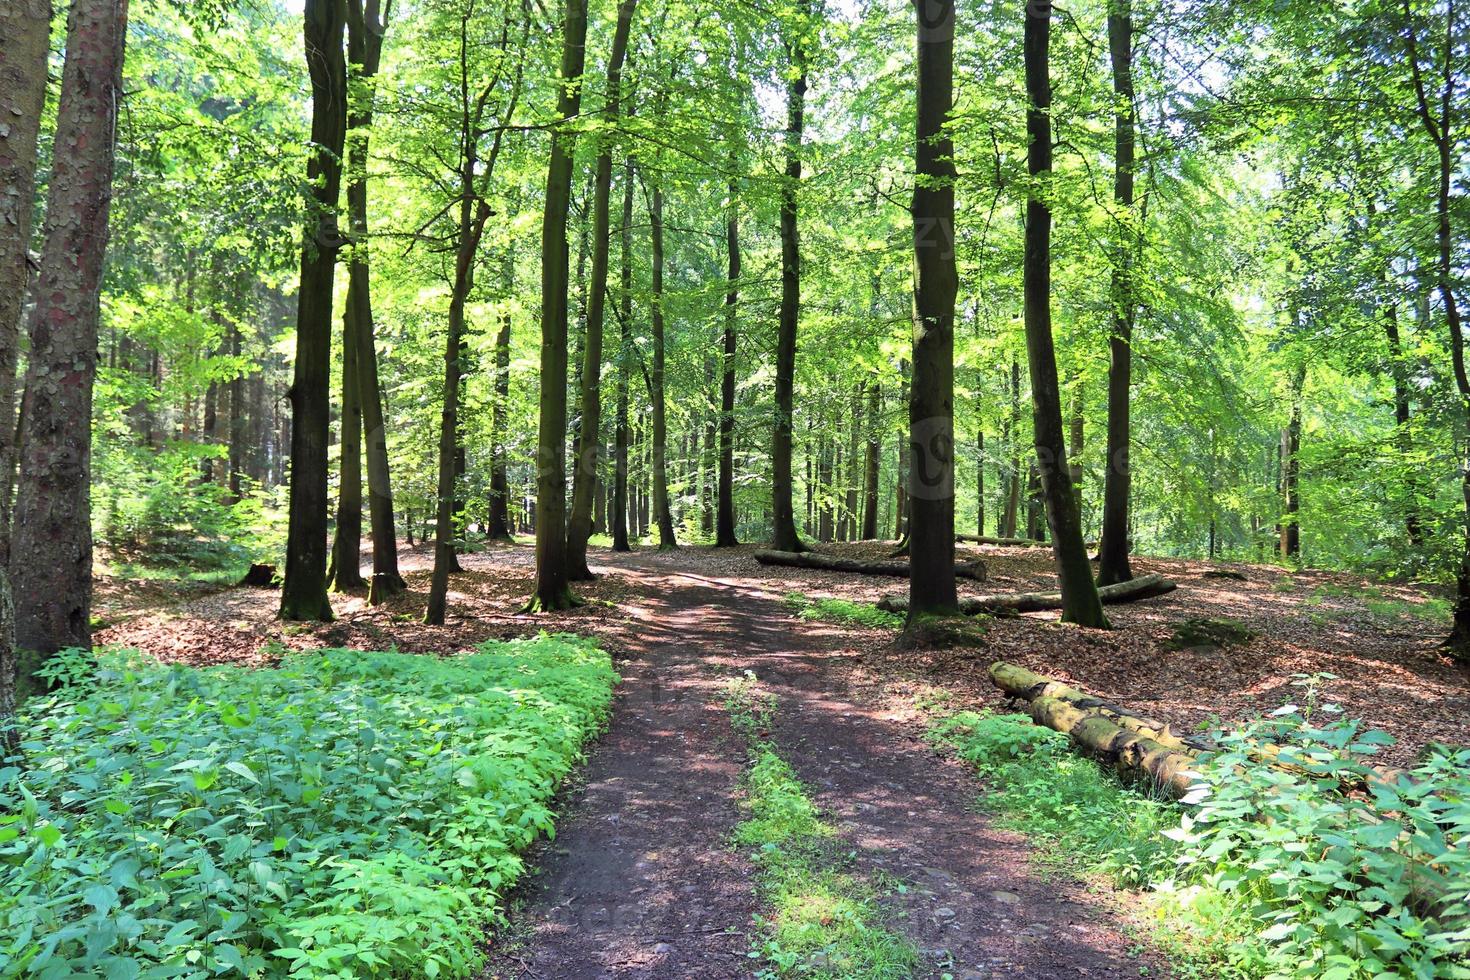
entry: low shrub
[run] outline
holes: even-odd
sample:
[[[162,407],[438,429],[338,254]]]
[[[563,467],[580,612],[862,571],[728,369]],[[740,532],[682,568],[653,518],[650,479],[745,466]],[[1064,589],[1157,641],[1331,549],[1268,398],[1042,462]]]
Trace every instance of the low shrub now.
[[[615,676],[608,656],[591,642],[566,635],[485,645],[474,654],[450,659],[337,650],[289,657],[278,670],[166,667],[123,652],[104,655],[90,681],[28,704],[20,753],[0,767],[0,975],[134,977],[284,976],[322,978],[470,975],[485,928],[500,912],[500,896],[522,874],[521,850],[554,827],[548,800],[607,716]]]
[[[1119,784],[1110,771],[1070,751],[1068,737],[1032,724],[1027,716],[963,713],[937,721],[929,736],[973,763],[989,783],[988,801],[1007,824],[1032,836],[1048,865],[1107,877],[1118,885],[1147,891],[1144,907],[1158,928],[1158,940],[1188,975],[1234,978],[1330,978],[1334,980],[1468,977],[1470,881],[1470,749],[1433,751],[1396,787],[1368,781],[1370,758],[1392,739],[1348,719],[1320,725],[1314,717],[1334,707],[1311,708],[1317,677],[1295,682],[1309,689],[1308,708],[1287,705],[1270,718],[1216,737],[1222,751],[1200,764],[1201,784],[1182,805]],[[1269,743],[1302,772],[1261,765],[1260,749]],[[1431,910],[1416,883],[1432,877],[1442,898]],[[1342,787],[1366,783],[1372,793],[1343,793]]]

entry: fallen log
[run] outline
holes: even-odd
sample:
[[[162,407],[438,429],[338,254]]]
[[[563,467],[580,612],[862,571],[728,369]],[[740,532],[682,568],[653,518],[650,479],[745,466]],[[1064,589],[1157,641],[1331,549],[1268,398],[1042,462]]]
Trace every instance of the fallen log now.
[[[1000,537],[964,534],[956,534],[957,543],[975,544],[1006,547],[1046,548],[1050,546],[1047,542],[1036,539],[1013,537]],[[1091,550],[1096,547],[1096,542],[1086,542],[1084,546]]]
[[[761,550],[754,553],[757,563],[767,565],[860,574],[909,578],[911,568],[907,562],[893,561],[869,561],[831,556],[813,552],[799,553]],[[985,564],[978,560],[956,563],[955,576],[985,582],[987,573]]]
[[[1065,734],[1084,752],[1114,766],[1123,776],[1146,778],[1178,800],[1185,798],[1199,781],[1196,770],[1202,756],[1219,750],[1210,739],[1178,736],[1167,725],[1018,666],[1001,661],[992,664],[988,672],[994,685],[1013,699],[1025,700],[1033,722]],[[1444,872],[1433,866],[1416,863],[1405,870],[1412,904],[1420,913],[1461,922],[1466,915],[1454,911],[1455,898],[1463,893]],[[1372,782],[1390,786],[1413,781],[1408,772],[1376,765],[1357,783],[1332,773],[1345,789],[1360,788]],[[1295,764],[1282,761],[1277,745],[1260,745],[1257,757],[1261,764],[1285,771],[1322,776]],[[1363,812],[1362,819],[1377,824],[1377,817]]]
[[[967,615],[1022,613],[1062,609],[1061,592],[1000,594],[961,599],[959,603],[960,612]],[[1178,586],[1156,573],[1098,589],[1099,597],[1104,604],[1116,604],[1132,602],[1160,596],[1174,591]],[[907,613],[907,597],[889,596],[878,602],[878,608],[895,613]]]
[[[1221,751],[1212,740],[1198,735],[1178,735],[1168,724],[1141,715],[1127,708],[1094,696],[1056,680],[1003,661],[992,664],[990,671],[991,682],[1010,697],[1031,702],[1044,697],[1064,702],[1077,712],[1089,712],[1101,715],[1121,728],[1154,740],[1171,749],[1194,754]],[[1373,783],[1391,787],[1403,781],[1414,782],[1409,773],[1390,766],[1367,764],[1368,774],[1358,779],[1340,771],[1331,774],[1350,788],[1370,788]],[[1283,758],[1280,746],[1259,742],[1250,751],[1256,760],[1281,770],[1316,777],[1325,775]]]

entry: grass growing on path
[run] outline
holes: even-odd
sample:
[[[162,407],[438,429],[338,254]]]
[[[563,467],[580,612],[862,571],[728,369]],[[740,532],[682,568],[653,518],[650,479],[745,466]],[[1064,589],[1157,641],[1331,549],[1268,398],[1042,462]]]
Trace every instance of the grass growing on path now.
[[[824,621],[845,625],[876,629],[899,630],[905,625],[902,617],[879,609],[873,604],[852,602],[847,600],[827,598],[813,598],[793,591],[784,597],[785,604],[802,619],[810,621]]]
[[[475,654],[453,658],[334,650],[288,657],[277,670],[167,667],[134,655],[112,654],[53,700],[28,702],[21,755],[0,761],[0,975],[51,977],[444,977],[473,975],[480,960],[485,929],[500,912],[500,897],[524,871],[519,852],[554,827],[548,800],[607,718],[615,676],[609,656],[588,639],[546,635],[527,641],[483,644]]]
[[[759,691],[750,674],[731,684],[726,702],[736,729],[748,738],[753,759],[744,781],[746,818],[735,830],[735,844],[750,851],[758,871],[761,893],[769,911],[759,919],[766,935],[749,954],[767,965],[760,975],[766,977],[792,976],[892,980],[912,976],[919,960],[909,939],[884,927],[876,887],[850,867],[855,855],[820,814],[793,770],[763,735],[777,708],[773,699]]]

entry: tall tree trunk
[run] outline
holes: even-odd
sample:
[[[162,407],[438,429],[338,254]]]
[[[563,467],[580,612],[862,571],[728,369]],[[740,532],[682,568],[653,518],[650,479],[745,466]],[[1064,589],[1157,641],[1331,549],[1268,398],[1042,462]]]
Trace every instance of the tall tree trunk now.
[[[895,487],[895,536],[901,543],[901,549],[906,551],[907,547],[910,507],[908,496],[909,471],[911,463],[909,449],[909,438],[905,435],[898,439],[897,468],[897,475]],[[900,382],[899,404],[904,405],[910,404],[909,364],[907,358],[901,358],[899,366]]]
[[[336,591],[360,588],[364,583],[360,568],[362,520],[362,434],[363,426],[356,332],[360,327],[353,312],[353,287],[349,281],[347,309],[344,319],[341,426],[339,464],[338,504],[328,579]]]
[[[1003,537],[1015,537],[1018,527],[1022,480],[1021,476],[1022,468],[1020,445],[1020,380],[1018,359],[1013,355],[1010,370],[1009,388],[1010,394],[1010,410],[1005,421],[1004,438],[1010,456],[1005,488],[1004,518],[998,536]]]
[[[565,469],[567,412],[568,270],[567,221],[573,165],[573,132],[565,125],[553,130],[542,229],[542,286],[539,427],[537,469],[535,592],[526,606],[527,611],[566,609],[577,603],[569,584],[567,561]],[[584,71],[587,22],[587,0],[566,0],[564,38],[559,81],[558,116],[567,124],[580,112],[581,79]]]
[[[601,425],[601,377],[605,299],[607,288],[610,238],[610,198],[612,171],[612,142],[606,135],[602,137],[596,162],[592,230],[592,272],[588,292],[583,363],[581,373],[581,429],[573,480],[572,506],[569,526],[567,563],[569,579],[576,581],[593,578],[587,563],[587,544],[593,528],[593,507],[602,444]],[[607,67],[607,100],[604,111],[608,127],[617,127],[622,93],[621,77],[636,0],[620,0],[615,33]]]
[[[834,451],[831,439],[824,431],[819,437],[817,451],[817,539],[823,543],[830,543],[833,539],[837,492],[834,482]]]
[[[977,427],[976,440],[977,486],[977,535],[983,536],[985,525],[985,440],[983,428]]]
[[[781,280],[782,284],[775,367],[775,414],[772,444],[773,535],[772,546],[777,550],[798,552],[806,549],[796,530],[793,500],[794,483],[792,468],[795,361],[800,310],[800,250],[797,217],[798,195],[802,169],[801,157],[808,64],[804,35],[810,11],[810,0],[799,0],[798,12],[802,21],[785,43],[791,64],[787,86],[787,119],[784,179],[781,186],[779,216],[782,263]]]
[[[1299,456],[1302,425],[1302,396],[1306,371],[1305,364],[1294,369],[1290,384],[1288,425],[1282,430],[1281,443],[1283,510],[1281,526],[1280,549],[1281,557],[1289,562],[1295,560],[1300,556],[1299,497],[1300,465]]]
[[[15,514],[13,562],[17,645],[44,658],[64,647],[90,648],[92,545],[90,503],[91,415],[98,343],[99,295],[108,235],[118,102],[128,13],[126,0],[74,0],[68,20],[67,54],[57,119],[53,171],[49,185],[41,269],[37,284],[26,385],[20,486]],[[31,659],[23,685],[30,683],[41,660]]]
[[[955,257],[953,142],[945,128],[952,105],[955,0],[932,0],[917,4],[917,86],[916,181],[912,203],[915,254],[913,344],[913,380],[910,401],[909,535],[911,576],[908,618],[911,625],[926,615],[952,615],[958,612],[955,578],[954,473],[954,322],[958,280]]]
[[[1445,643],[1462,663],[1470,660],[1470,375],[1467,371],[1461,313],[1454,287],[1455,264],[1451,201],[1459,136],[1454,130],[1453,110],[1455,102],[1454,44],[1458,36],[1456,6],[1452,1],[1445,11],[1445,31],[1441,57],[1442,84],[1435,108],[1425,83],[1413,13],[1409,0],[1403,0],[1407,52],[1420,120],[1437,152],[1437,184],[1435,204],[1437,254],[1436,283],[1444,308],[1465,444],[1462,450],[1461,472],[1464,524],[1453,628]]]
[[[629,425],[629,366],[631,335],[632,304],[631,229],[634,200],[634,162],[630,155],[624,164],[622,223],[620,234],[621,258],[619,312],[620,329],[617,378],[614,459],[613,518],[613,551],[626,552],[630,550],[628,528],[630,512],[628,477],[630,436]]]
[[[1028,115],[1028,169],[1034,184],[1027,201],[1024,266],[1024,313],[1033,402],[1034,442],[1063,600],[1062,621],[1103,628],[1108,626],[1091,572],[1080,523],[1080,512],[1067,464],[1058,375],[1052,333],[1050,303],[1050,209],[1036,184],[1050,178],[1052,168],[1051,87],[1049,76],[1049,41],[1052,4],[1047,0],[1034,0],[1026,5],[1024,49]]]
[[[377,604],[407,588],[398,568],[397,547],[383,401],[375,343],[375,321],[371,299],[370,256],[366,246],[368,193],[367,168],[369,152],[368,133],[374,109],[375,78],[379,67],[386,23],[392,8],[392,0],[386,0],[380,10],[378,0],[349,0],[349,58],[367,84],[366,99],[352,111],[351,127],[356,135],[350,144],[349,163],[351,178],[347,189],[352,235],[358,246],[351,252],[346,317],[352,320],[350,328],[344,320],[344,330],[353,336],[359,401],[363,425],[363,451],[366,457],[369,511],[373,545],[373,567],[368,603]]]
[[[337,219],[346,124],[346,70],[343,46],[347,0],[306,0],[304,9],[306,58],[310,73],[313,98],[311,153],[307,171],[312,215],[303,244],[297,316],[297,341],[294,377],[288,396],[292,409],[290,449],[291,475],[286,569],[279,615],[284,620],[331,620],[332,611],[327,595],[326,566],[327,552],[329,393],[333,298],[336,258],[342,242]]]
[[[243,497],[243,482],[246,466],[248,427],[245,402],[246,388],[245,372],[238,370],[227,384],[229,408],[228,459],[228,478],[229,500],[232,504],[240,502]],[[242,337],[236,322],[232,318],[228,328],[228,351],[232,357],[239,358],[242,353]]]
[[[445,376],[438,458],[435,528],[435,557],[424,622],[443,626],[447,610],[448,575],[461,571],[456,552],[458,536],[463,527],[464,505],[460,492],[466,461],[459,415],[460,390],[469,352],[465,330],[465,307],[474,284],[477,255],[486,224],[492,213],[482,189],[493,177],[504,132],[503,126],[495,128],[496,135],[486,158],[481,162],[478,143],[484,133],[483,120],[491,90],[485,88],[478,97],[471,98],[467,12],[461,21],[459,55],[461,104],[460,109],[458,204],[459,210],[454,274],[451,286],[445,353]],[[520,93],[521,67],[518,63],[504,115],[504,122],[511,118]],[[560,399],[565,416],[565,333],[563,329]],[[509,31],[503,29],[499,42],[502,56],[510,49]]]
[[[733,463],[735,423],[737,335],[739,311],[739,283],[741,275],[741,256],[739,234],[739,186],[732,178],[728,186],[729,201],[726,222],[727,282],[721,375],[721,395],[718,436],[718,476],[716,530],[716,547],[730,547],[738,545],[733,495],[734,467]]]
[[[1107,450],[1102,527],[1099,546],[1098,585],[1111,585],[1132,579],[1128,530],[1131,489],[1130,452],[1131,339],[1136,307],[1134,298],[1132,264],[1138,232],[1134,224],[1135,99],[1132,72],[1132,33],[1131,0],[1116,0],[1107,19],[1115,98],[1115,153],[1114,202],[1120,213],[1112,265],[1112,328],[1109,342],[1110,358],[1107,398]]]
[[[656,183],[652,191],[649,212],[652,244],[651,307],[653,358],[649,389],[652,421],[652,484],[654,517],[657,524],[660,550],[677,548],[671,510],[667,466],[667,433],[665,387],[666,342],[663,303],[664,248],[663,199],[662,188]]]
[[[0,569],[9,564],[13,491],[17,449],[15,444],[18,358],[22,333],[21,322],[29,273],[28,253],[32,235],[38,139],[47,88],[49,33],[53,9],[50,0],[5,3],[0,17],[0,116],[6,124],[0,127]]]
[[[880,418],[882,393],[880,384],[875,377],[869,383],[867,391],[866,422],[866,445],[864,473],[864,506],[860,536],[861,540],[875,540],[878,535],[879,486],[881,441],[880,436]]]
[[[509,516],[509,489],[506,468],[505,442],[507,433],[510,386],[510,352],[512,317],[509,310],[502,312],[496,340],[494,360],[495,370],[491,426],[492,454],[490,484],[490,494],[487,535],[492,541],[510,541],[514,538]],[[504,286],[508,292],[512,291],[514,271],[513,250],[507,249]]]
[[[1399,326],[1397,306],[1392,298],[1385,296],[1384,327],[1387,341],[1394,395],[1394,405],[1397,446],[1401,455],[1406,458],[1413,450],[1411,398]],[[1405,519],[1405,527],[1411,546],[1418,548],[1423,542],[1423,529],[1417,502],[1418,479],[1411,470],[1404,481],[1410,498]]]

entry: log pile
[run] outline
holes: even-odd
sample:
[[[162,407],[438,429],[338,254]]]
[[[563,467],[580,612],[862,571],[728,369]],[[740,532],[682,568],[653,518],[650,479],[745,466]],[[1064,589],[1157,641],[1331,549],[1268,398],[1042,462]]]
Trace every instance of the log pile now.
[[[966,615],[1002,615],[1063,609],[1061,592],[992,595],[960,599],[960,612]],[[1157,573],[1139,577],[1126,582],[1098,588],[1099,597],[1104,604],[1127,603],[1160,596],[1173,591],[1178,587]],[[907,613],[907,599],[898,595],[883,598],[878,604],[879,609],[897,613]]]
[[[870,575],[908,578],[910,574],[910,564],[900,561],[869,561],[831,556],[813,552],[796,553],[792,552],[760,550],[753,553],[757,563],[767,565]],[[955,576],[985,582],[987,574],[986,566],[979,559],[956,564]]]

